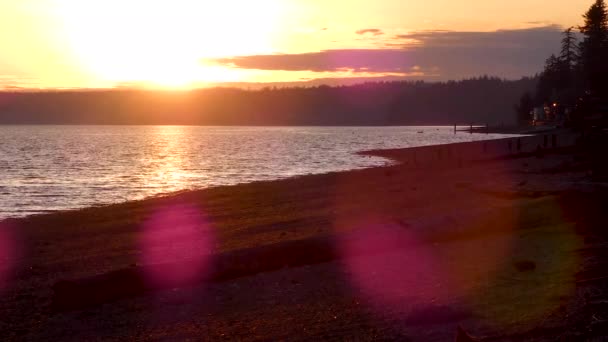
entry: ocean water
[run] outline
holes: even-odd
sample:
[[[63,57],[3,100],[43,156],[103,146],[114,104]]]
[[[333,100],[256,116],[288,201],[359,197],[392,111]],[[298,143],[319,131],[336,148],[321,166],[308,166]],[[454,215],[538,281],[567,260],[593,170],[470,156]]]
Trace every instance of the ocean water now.
[[[179,126],[0,126],[0,218],[19,217],[46,212],[128,201],[181,190],[196,189],[264,180],[271,180],[303,175],[373,167],[390,163],[387,159],[357,155],[359,151],[410,147],[499,138],[504,136],[495,134],[454,134],[453,127],[201,127]]]

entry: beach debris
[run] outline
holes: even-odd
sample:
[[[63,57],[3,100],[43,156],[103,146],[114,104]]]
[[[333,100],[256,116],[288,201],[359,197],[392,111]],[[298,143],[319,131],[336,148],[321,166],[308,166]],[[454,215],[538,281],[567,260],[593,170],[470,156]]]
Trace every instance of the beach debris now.
[[[588,326],[588,330],[596,335],[600,335],[605,336],[608,332],[608,319],[598,318],[597,314],[593,314],[591,318],[591,321]]]

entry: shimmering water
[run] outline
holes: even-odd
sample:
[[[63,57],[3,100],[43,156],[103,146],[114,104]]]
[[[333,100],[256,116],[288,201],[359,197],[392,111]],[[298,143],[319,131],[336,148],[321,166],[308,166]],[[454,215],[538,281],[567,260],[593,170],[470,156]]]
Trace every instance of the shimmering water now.
[[[455,135],[450,127],[233,127],[129,126],[0,126],[0,218],[24,216],[31,214],[127,201],[180,190],[193,189],[263,180],[271,180],[307,174],[315,174],[377,166],[388,163],[386,159],[356,155],[358,151],[409,147],[498,138],[500,135],[473,135],[461,133]]]

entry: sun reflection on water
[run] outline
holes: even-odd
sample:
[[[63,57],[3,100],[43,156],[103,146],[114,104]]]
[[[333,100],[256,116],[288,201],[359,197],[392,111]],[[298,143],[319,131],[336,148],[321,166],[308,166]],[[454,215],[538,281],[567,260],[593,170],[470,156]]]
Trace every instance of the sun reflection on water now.
[[[158,141],[154,145],[155,151],[152,151],[152,155],[155,156],[155,161],[152,165],[153,169],[150,172],[149,182],[156,184],[165,184],[167,192],[178,190],[188,175],[184,170],[186,166],[184,162],[184,157],[183,148],[188,149],[190,145],[184,141],[185,136],[184,131],[186,128],[182,126],[159,126],[154,128],[154,134],[158,137]]]

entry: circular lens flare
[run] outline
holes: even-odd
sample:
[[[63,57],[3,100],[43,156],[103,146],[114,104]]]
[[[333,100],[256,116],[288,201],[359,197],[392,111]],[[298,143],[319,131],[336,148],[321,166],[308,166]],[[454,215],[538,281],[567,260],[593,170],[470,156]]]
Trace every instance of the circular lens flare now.
[[[13,227],[4,223],[0,223],[0,294],[10,286],[11,276],[16,265],[16,260],[18,252],[17,240],[16,240]]]
[[[144,223],[140,238],[140,248],[142,252],[140,262],[146,266],[146,278],[154,286],[165,287],[174,287],[195,282],[208,276],[211,270],[211,255],[214,245],[214,240],[211,226],[203,212],[197,206],[179,203],[166,206],[159,209]]]
[[[347,273],[351,275],[353,284],[362,291],[372,307],[390,312],[402,308],[407,304],[413,301],[422,301],[427,302],[440,300],[445,297],[443,273],[438,262],[425,244],[421,243],[411,232],[395,224],[379,222],[370,222],[348,237],[342,239],[339,244],[342,260],[345,264]]]

